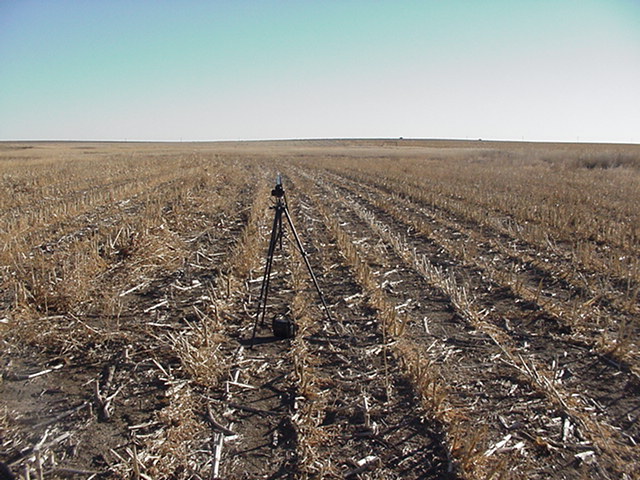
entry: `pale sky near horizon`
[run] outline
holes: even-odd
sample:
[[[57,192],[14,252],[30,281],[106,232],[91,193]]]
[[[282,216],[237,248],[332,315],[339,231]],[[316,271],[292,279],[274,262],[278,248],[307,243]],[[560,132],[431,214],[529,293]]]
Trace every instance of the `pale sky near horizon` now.
[[[0,140],[218,140],[222,139],[399,137],[412,138],[474,138],[519,140],[627,142],[640,143],[640,0],[450,0],[242,1],[0,0]]]

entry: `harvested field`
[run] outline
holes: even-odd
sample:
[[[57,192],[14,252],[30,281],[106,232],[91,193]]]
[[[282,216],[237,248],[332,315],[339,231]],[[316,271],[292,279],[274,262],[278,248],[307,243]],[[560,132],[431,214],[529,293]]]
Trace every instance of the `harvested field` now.
[[[640,479],[640,209],[640,146],[393,140],[312,141],[189,143],[0,143],[0,369],[0,461],[19,478],[252,479],[301,478],[404,479]],[[266,319],[281,315],[294,320],[299,329],[294,339],[274,339],[269,324],[258,328],[254,348],[250,344],[273,217],[271,192],[277,172],[282,172],[291,215],[335,321],[329,323],[289,229],[276,252]]]

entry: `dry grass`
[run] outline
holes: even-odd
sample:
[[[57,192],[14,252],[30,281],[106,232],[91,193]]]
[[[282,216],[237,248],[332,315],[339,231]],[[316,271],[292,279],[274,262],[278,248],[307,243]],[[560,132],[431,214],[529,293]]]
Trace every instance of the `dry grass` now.
[[[580,425],[591,440],[615,459],[620,454],[627,456],[631,453],[619,445],[610,451],[610,440],[617,435],[608,425],[598,423],[588,414],[589,406],[576,401],[569,393],[558,390],[552,379],[552,374],[539,366],[530,365],[520,357],[508,338],[493,326],[483,321],[483,312],[475,305],[469,293],[470,288],[457,282],[452,272],[447,272],[433,265],[428,258],[419,255],[406,244],[401,237],[393,234],[387,226],[376,220],[374,215],[352,199],[346,199],[337,191],[325,186],[329,191],[329,196],[349,206],[372,231],[394,249],[397,255],[402,258],[429,282],[446,294],[457,311],[474,326],[491,337],[501,349],[513,367],[538,391],[549,398],[550,402],[565,411],[574,421]],[[427,404],[438,419],[451,426],[449,433],[451,439],[452,451],[462,471],[471,476],[478,474],[480,478],[487,473],[481,453],[486,443],[481,434],[476,438],[458,436],[456,414],[447,409],[449,416],[439,413],[437,406],[446,401],[438,393],[438,386],[431,375],[424,375],[430,369],[415,361],[420,358],[411,347],[395,351],[405,364],[414,385],[428,399],[428,393],[433,390]],[[349,239],[341,230],[335,218],[331,224],[345,255],[353,267],[361,284],[370,291],[376,286],[372,274],[354,246],[355,239]],[[402,321],[399,328],[393,305],[388,306],[378,290],[371,294],[379,313],[385,333],[396,335],[403,332]],[[605,347],[602,351],[609,354],[621,351],[623,342],[628,346],[628,333],[616,340],[620,348]],[[467,254],[454,251],[460,245],[447,245],[454,258],[466,258]],[[396,217],[402,218],[401,209],[386,208],[395,211]],[[535,302],[539,301],[541,287],[537,287]],[[617,468],[623,471],[628,470],[620,463]],[[325,213],[327,223],[333,216]],[[395,325],[390,331],[385,328],[389,324]],[[626,328],[624,322],[619,328]],[[490,271],[495,277],[497,272]],[[433,235],[431,231],[425,233]]]
[[[596,453],[608,475],[628,474],[637,455],[616,419],[593,407],[588,392],[576,396],[561,383],[557,370],[514,340],[514,333],[488,318],[492,289],[505,289],[501,302],[513,304],[491,315],[507,317],[526,303],[567,329],[561,341],[583,345],[586,357],[621,364],[620,376],[640,371],[640,351],[637,343],[640,279],[640,150],[634,146],[500,144],[488,142],[338,141],[276,143],[160,145],[146,144],[0,144],[0,365],[4,373],[15,371],[15,362],[64,362],[75,366],[78,377],[59,377],[82,404],[67,417],[74,436],[86,438],[97,424],[92,398],[94,385],[103,396],[114,395],[113,409],[139,415],[123,426],[127,439],[109,444],[100,468],[113,476],[140,478],[204,478],[212,474],[213,434],[204,414],[232,371],[239,371],[237,339],[247,333],[247,314],[253,310],[252,283],[260,274],[268,229],[269,190],[277,168],[300,179],[301,190],[315,193],[316,208],[375,314],[383,358],[395,361],[417,394],[426,418],[442,426],[447,451],[462,478],[524,478],[541,467],[533,449],[555,454],[563,447],[551,437],[521,437],[530,457],[523,458],[515,448],[487,455],[505,433],[480,425],[472,406],[459,404],[471,380],[442,362],[456,353],[437,338],[431,346],[416,336],[416,319],[385,291],[378,267],[390,272],[401,263],[449,303],[452,312],[475,332],[489,338],[503,369],[531,388],[545,408],[561,414]],[[295,255],[288,260],[291,313],[301,329],[286,357],[292,368],[290,382],[298,398],[290,419],[295,433],[295,464],[300,479],[339,476],[340,459],[328,459],[320,452],[336,430],[322,425],[331,378],[318,370],[320,351],[309,342],[323,313],[311,306],[305,268]],[[57,435],[58,430],[27,432],[21,411],[0,410],[0,441],[3,451],[17,452],[50,436],[38,460],[35,455],[18,459],[23,477],[60,467],[73,449],[70,438]],[[417,235],[450,263],[447,268],[415,249]],[[96,380],[105,367],[118,366],[113,386]],[[50,387],[40,387],[29,397],[45,403]],[[155,401],[143,396],[144,385],[157,389]],[[348,232],[352,221],[359,222],[358,238]],[[477,277],[488,286],[481,299]],[[522,418],[539,426],[538,418]],[[228,412],[220,406],[218,419]],[[62,440],[48,446],[52,436]],[[9,391],[7,378],[0,388]]]
[[[442,149],[432,156],[391,159],[352,159],[348,162],[327,161],[325,165],[341,175],[347,174],[358,184],[377,184],[387,196],[377,195],[373,201],[394,215],[407,221],[448,250],[450,254],[464,262],[470,262],[485,270],[489,278],[507,286],[528,301],[538,303],[550,313],[578,329],[585,329],[585,338],[603,335],[604,352],[615,351],[619,359],[636,364],[640,361],[638,347],[626,340],[626,350],[619,346],[621,335],[619,314],[611,315],[608,305],[628,316],[638,315],[640,295],[640,217],[636,206],[640,201],[640,153],[633,147],[550,148],[541,146],[525,149],[516,145],[498,150],[491,147]],[[541,269],[556,281],[567,282],[576,294],[569,302],[548,295],[540,296],[545,284],[526,285],[517,270]],[[477,250],[477,244],[490,244],[493,250],[510,259],[513,269],[507,270],[493,265],[495,254]],[[582,168],[583,159],[610,158],[612,169]],[[406,215],[404,202],[424,209],[422,220]],[[452,240],[441,233],[443,229],[456,228],[460,236]],[[594,335],[594,327],[605,331]],[[619,165],[618,158],[628,159]]]
[[[571,260],[577,269],[587,269],[638,285],[639,277],[637,258],[633,254],[640,247],[640,217],[636,206],[640,189],[640,154],[636,149],[615,153],[604,148],[589,152],[538,148],[522,152],[514,149],[495,150],[482,148],[465,150],[455,149],[421,157],[390,159],[367,159],[325,163],[338,171],[351,170],[362,179],[375,179],[391,190],[465,219],[545,250],[556,247]],[[633,160],[615,168],[605,169],[580,168],[581,158],[596,156],[611,159],[612,165],[620,155]]]

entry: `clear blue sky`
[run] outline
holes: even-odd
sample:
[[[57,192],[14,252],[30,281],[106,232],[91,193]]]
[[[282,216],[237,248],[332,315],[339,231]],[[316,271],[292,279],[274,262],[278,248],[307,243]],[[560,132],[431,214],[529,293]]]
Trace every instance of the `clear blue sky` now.
[[[640,142],[640,0],[586,0],[316,1],[128,1],[0,0],[0,139],[190,140],[347,137],[477,138],[574,141]]]

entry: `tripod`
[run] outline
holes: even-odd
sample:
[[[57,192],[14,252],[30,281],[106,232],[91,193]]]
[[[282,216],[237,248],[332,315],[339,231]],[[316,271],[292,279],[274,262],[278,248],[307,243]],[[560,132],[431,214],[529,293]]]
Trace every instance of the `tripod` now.
[[[282,249],[282,240],[284,232],[283,225],[283,214],[286,219],[296,242],[298,248],[305,262],[308,271],[321,301],[328,320],[332,322],[333,320],[308,259],[307,253],[305,252],[290,215],[288,209],[285,192],[282,185],[282,179],[281,174],[277,174],[276,185],[271,194],[276,200],[275,205],[271,208],[275,210],[275,213],[268,251],[265,269],[252,336],[251,347],[253,347],[257,329],[258,322],[263,326],[266,313],[268,295],[274,254],[277,245],[279,242]],[[293,336],[293,329],[288,321],[285,325],[277,325],[274,320],[274,335],[278,336],[287,337]]]

